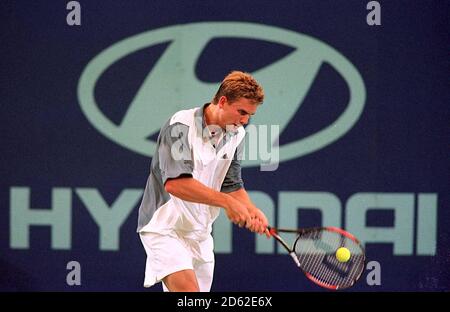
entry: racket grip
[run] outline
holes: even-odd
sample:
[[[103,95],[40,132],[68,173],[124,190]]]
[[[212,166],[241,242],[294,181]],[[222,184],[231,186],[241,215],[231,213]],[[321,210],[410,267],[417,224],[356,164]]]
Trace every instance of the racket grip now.
[[[271,236],[272,235],[277,234],[277,233],[276,229],[269,226],[268,225],[267,229]]]

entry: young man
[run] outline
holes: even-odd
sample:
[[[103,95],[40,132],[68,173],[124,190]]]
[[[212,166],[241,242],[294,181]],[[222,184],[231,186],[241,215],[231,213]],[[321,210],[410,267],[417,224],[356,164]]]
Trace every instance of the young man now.
[[[139,210],[138,231],[147,254],[144,286],[149,287],[162,280],[164,291],[209,291],[212,283],[214,266],[213,241],[211,234],[213,223],[222,208],[233,223],[257,233],[267,233],[268,222],[266,217],[251,201],[243,186],[240,162],[243,150],[245,131],[243,127],[256,112],[264,97],[263,89],[249,73],[234,71],[225,77],[212,102],[196,108],[175,113],[161,129],[157,143],[157,150],[152,160],[150,173]]]

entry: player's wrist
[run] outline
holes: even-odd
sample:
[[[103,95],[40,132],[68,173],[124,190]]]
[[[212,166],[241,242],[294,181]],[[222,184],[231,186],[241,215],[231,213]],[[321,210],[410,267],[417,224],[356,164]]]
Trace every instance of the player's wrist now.
[[[221,200],[222,204],[220,206],[227,211],[232,207],[232,201],[235,199],[229,195],[225,193],[221,193]]]

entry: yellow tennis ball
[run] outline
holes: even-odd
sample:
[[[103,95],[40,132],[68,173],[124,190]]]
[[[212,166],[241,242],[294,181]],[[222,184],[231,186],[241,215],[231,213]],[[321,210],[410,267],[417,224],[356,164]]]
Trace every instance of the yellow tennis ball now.
[[[339,262],[347,262],[350,258],[351,254],[349,250],[350,249],[344,248],[346,247],[342,247],[338,249],[337,249],[336,253],[336,257]]]

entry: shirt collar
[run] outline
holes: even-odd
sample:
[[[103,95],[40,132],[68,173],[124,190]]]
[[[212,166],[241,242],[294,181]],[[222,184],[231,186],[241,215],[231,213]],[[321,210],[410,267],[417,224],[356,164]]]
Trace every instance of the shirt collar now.
[[[203,136],[203,140],[205,141],[209,141],[215,135],[212,135],[208,126],[206,123],[205,116],[205,110],[208,105],[215,105],[210,103],[205,103],[203,106],[196,110],[194,114],[196,127],[197,129],[197,133],[199,136]],[[231,131],[227,131],[223,139],[226,140],[237,134],[237,130],[236,132]],[[223,128],[222,131],[224,131]]]

